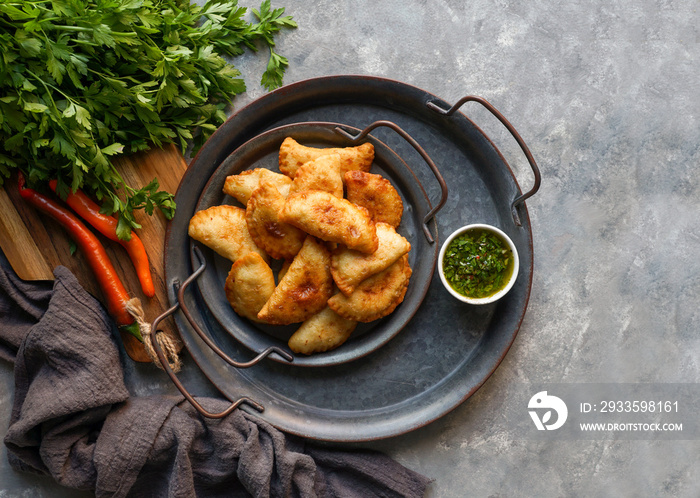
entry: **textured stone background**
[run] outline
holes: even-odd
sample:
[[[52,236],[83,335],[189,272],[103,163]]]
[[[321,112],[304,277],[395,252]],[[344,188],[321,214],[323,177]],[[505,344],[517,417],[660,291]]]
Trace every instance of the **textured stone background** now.
[[[280,37],[277,50],[291,60],[285,83],[331,74],[364,74],[392,78],[420,87],[450,102],[470,93],[486,97],[509,118],[526,140],[543,173],[542,188],[528,203],[534,237],[535,268],[531,300],[521,331],[502,365],[479,392],[447,416],[414,433],[369,445],[387,452],[406,465],[435,479],[427,496],[700,496],[700,441],[526,441],[498,421],[509,402],[509,385],[526,382],[700,382],[700,262],[700,231],[696,222],[700,211],[700,37],[697,1],[633,0],[581,2],[548,2],[387,0],[383,1],[287,0],[273,5],[284,5],[301,27]],[[3,450],[0,462],[0,496],[76,496],[56,488],[49,480],[12,472]],[[475,107],[466,111],[498,145],[527,190],[532,176],[513,139],[485,112]],[[238,108],[265,92],[256,84],[265,65],[265,56],[247,55],[236,61],[250,89],[234,103]],[[165,379],[129,364],[127,374],[134,395],[174,391]],[[12,397],[12,369],[4,363],[0,367],[0,425],[6,428]],[[200,383],[197,373],[186,369],[183,382]],[[214,393],[202,383],[199,394]]]

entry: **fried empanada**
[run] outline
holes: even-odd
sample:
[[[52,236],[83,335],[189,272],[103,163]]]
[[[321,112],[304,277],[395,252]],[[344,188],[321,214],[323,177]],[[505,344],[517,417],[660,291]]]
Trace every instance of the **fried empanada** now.
[[[297,255],[270,297],[257,316],[260,320],[277,325],[285,325],[304,321],[323,309],[333,290],[333,283],[330,271],[330,254],[325,245],[311,236],[307,236],[302,248]]]
[[[274,172],[265,168],[256,168],[256,169],[244,171],[240,174],[228,176],[225,181],[223,192],[235,198],[245,206],[254,190],[260,186],[263,181],[270,183],[276,187],[284,198],[288,195],[291,184],[291,180],[288,176]]]
[[[343,180],[340,168],[340,156],[334,153],[320,157],[301,166],[297,170],[289,192],[291,194],[307,190],[321,190],[326,191],[340,198],[343,198]]]
[[[236,313],[253,321],[260,322],[257,315],[272,294],[275,288],[275,284],[273,272],[269,266],[258,253],[251,252],[234,261],[225,283],[225,290],[227,299]]]
[[[244,209],[228,205],[218,205],[196,212],[189,222],[188,232],[189,236],[205,245],[224,257],[234,262],[239,258],[250,252],[256,252],[267,260],[267,254],[255,244],[249,233],[246,222],[246,213]]]
[[[344,199],[338,198],[327,192],[315,190],[309,190],[289,195],[280,213],[280,220],[293,225],[325,241],[342,243],[348,247],[366,253],[373,253],[378,248],[378,241],[375,225],[366,209],[358,206]]]
[[[410,251],[411,245],[404,237],[397,233],[393,226],[380,222],[375,224],[379,243],[378,248],[373,254],[366,254],[346,248],[341,248],[333,253],[331,257],[331,273],[336,284],[343,294],[350,295],[358,284],[367,278],[386,269],[402,256]]]
[[[404,299],[412,271],[408,262],[408,255],[404,255],[387,269],[370,277],[359,284],[350,296],[346,296],[340,292],[331,297],[328,301],[328,306],[343,318],[360,322],[368,322],[376,320],[390,314]]]
[[[286,137],[280,148],[279,157],[279,170],[293,179],[297,170],[300,166],[321,156],[329,154],[336,153],[340,155],[342,173],[353,170],[369,171],[374,159],[374,148],[372,144],[368,143],[353,147],[341,148],[318,148],[303,146],[290,137]]]
[[[279,213],[283,206],[285,201],[282,195],[274,185],[263,181],[261,185],[253,191],[248,201],[246,209],[246,221],[248,229],[253,241],[273,258],[278,259],[292,259],[301,249],[307,234],[298,228],[279,220]]]
[[[290,349],[294,352],[309,355],[315,353],[329,351],[343,344],[351,335],[357,325],[356,321],[348,320],[341,317],[327,306],[323,310],[306,320],[290,338],[288,342]]]
[[[344,174],[344,180],[347,191],[347,199],[357,205],[365,207],[370,213],[375,222],[383,222],[396,227],[400,224],[403,212],[403,203],[399,194],[389,181],[380,175],[368,173],[363,171],[349,171]]]

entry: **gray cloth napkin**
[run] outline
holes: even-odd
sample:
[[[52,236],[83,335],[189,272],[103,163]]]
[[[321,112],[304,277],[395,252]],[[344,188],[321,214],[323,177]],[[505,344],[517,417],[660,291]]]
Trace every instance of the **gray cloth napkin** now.
[[[14,363],[15,393],[10,423],[5,439],[9,460],[14,469],[50,475],[63,486],[94,491],[97,496],[124,496],[213,497],[220,496],[423,497],[429,480],[378,452],[320,448],[283,433],[258,418],[238,409],[224,420],[203,419],[182,397],[166,396],[130,397],[124,383],[113,327],[101,305],[82,288],[70,271],[63,267],[55,268],[55,282],[25,282],[16,277],[0,252],[0,357]],[[197,400],[210,410],[221,410],[229,404],[222,400],[207,398]]]

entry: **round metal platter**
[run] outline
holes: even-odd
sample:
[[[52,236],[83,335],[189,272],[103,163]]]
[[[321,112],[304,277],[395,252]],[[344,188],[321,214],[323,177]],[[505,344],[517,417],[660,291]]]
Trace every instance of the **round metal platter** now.
[[[409,287],[403,302],[396,310],[385,318],[358,326],[348,341],[337,349],[308,356],[297,355],[294,360],[295,366],[324,366],[337,365],[365,356],[385,344],[404,328],[414,315],[427,293],[437,258],[438,244],[429,242],[423,232],[422,223],[431,206],[423,187],[419,185],[407,164],[384,144],[371,136],[361,142],[373,143],[375,156],[371,171],[389,180],[400,194],[404,205],[404,213],[397,231],[412,244],[408,262],[414,270]],[[337,124],[316,122],[285,125],[265,132],[248,141],[226,158],[216,170],[204,188],[196,206],[196,211],[223,204],[240,205],[236,200],[222,192],[226,177],[256,168],[264,168],[279,172],[277,165],[280,145],[287,136],[304,145],[315,147],[345,147],[353,145],[350,139],[335,130],[341,127],[356,137],[361,131]],[[245,346],[257,353],[274,346],[289,350],[286,345],[289,337],[299,325],[279,326],[256,324],[236,314],[226,299],[224,285],[232,263],[197,242],[207,263],[207,269],[197,281],[203,300],[220,325]],[[271,355],[269,359],[287,363],[277,355]],[[434,221],[429,224],[435,237],[436,227]],[[195,267],[199,266],[199,260],[192,258]],[[282,262],[273,262],[273,267],[280,266]]]
[[[471,307],[454,299],[443,288],[436,273],[426,282],[412,282],[429,287],[425,298],[401,332],[375,351],[343,364],[309,368],[267,360],[247,369],[236,369],[225,363],[195,334],[180,312],[174,316],[187,350],[209,380],[231,401],[246,395],[264,406],[260,417],[282,430],[313,439],[340,442],[370,441],[406,433],[440,418],[467,399],[487,380],[505,356],[520,328],[529,300],[533,268],[532,234],[526,207],[521,204],[517,209],[522,225],[514,224],[509,205],[521,192],[508,164],[485,134],[461,112],[445,117],[426,105],[432,102],[446,109],[450,104],[420,89],[392,80],[361,76],[333,76],[302,81],[273,91],[236,112],[209,140],[193,160],[176,194],[177,212],[166,233],[165,272],[171,303],[176,303],[175,284],[183,281],[192,273],[191,244],[186,227],[209,180],[229,155],[244,143],[267,130],[289,124],[316,121],[342,123],[360,129],[377,120],[391,120],[411,135],[437,164],[449,188],[449,199],[436,218],[439,241],[461,226],[472,223],[487,223],[501,228],[514,241],[521,259],[519,277],[510,292],[495,304]],[[247,362],[254,354],[226,331],[210,311],[194,285],[186,293],[187,304],[198,324],[221,349],[234,359]],[[376,130],[371,133],[411,166],[434,204],[440,197],[440,189],[419,155],[391,130]]]

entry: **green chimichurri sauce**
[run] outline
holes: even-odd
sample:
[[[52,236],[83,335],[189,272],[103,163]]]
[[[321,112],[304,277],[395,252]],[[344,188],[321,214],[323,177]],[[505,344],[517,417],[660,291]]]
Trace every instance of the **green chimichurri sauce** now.
[[[513,272],[514,262],[513,254],[507,243],[496,234],[490,231],[482,229],[472,229],[460,235],[451,241],[445,251],[443,259],[443,268],[446,279],[456,292],[470,298],[483,298],[491,296],[506,286]]]

